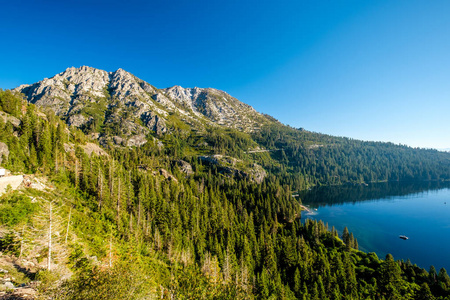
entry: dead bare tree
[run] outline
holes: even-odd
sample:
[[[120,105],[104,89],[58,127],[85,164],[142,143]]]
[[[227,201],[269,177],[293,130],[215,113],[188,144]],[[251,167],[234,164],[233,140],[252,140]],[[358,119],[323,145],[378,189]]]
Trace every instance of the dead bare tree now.
[[[67,244],[67,240],[69,231],[69,227],[70,223],[71,215],[72,208],[70,208],[68,220],[67,224],[67,228],[65,238],[65,244]]]
[[[52,245],[52,220],[53,222],[52,215],[52,204],[50,201],[49,206],[49,222],[48,241],[48,264],[47,268],[50,272],[51,268],[51,263]]]

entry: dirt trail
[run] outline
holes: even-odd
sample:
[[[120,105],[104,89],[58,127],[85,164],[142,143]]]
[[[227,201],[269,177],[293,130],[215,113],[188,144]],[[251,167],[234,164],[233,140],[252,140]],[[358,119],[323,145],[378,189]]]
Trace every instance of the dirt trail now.
[[[0,180],[0,195],[4,193],[8,185],[10,185],[13,190],[17,189],[19,186],[23,181],[23,175],[17,175],[15,176],[11,176],[1,177]]]

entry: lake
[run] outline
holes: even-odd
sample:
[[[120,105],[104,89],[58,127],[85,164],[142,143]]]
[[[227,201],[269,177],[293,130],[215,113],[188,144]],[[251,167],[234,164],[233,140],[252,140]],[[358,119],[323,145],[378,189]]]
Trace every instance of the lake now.
[[[450,184],[434,182],[422,183],[407,183],[395,182],[393,183],[380,183],[365,185],[346,185],[338,187],[318,187],[299,195],[303,204],[311,208],[311,212],[302,211],[302,218],[321,220],[329,225],[330,230],[333,225],[341,235],[345,225],[353,233],[358,242],[360,251],[377,253],[378,257],[384,259],[387,253],[391,253],[396,260],[401,259],[405,260],[410,259],[412,263],[429,270],[430,265],[434,265],[437,270],[443,267],[450,271]],[[408,240],[399,239],[399,235],[408,236]]]

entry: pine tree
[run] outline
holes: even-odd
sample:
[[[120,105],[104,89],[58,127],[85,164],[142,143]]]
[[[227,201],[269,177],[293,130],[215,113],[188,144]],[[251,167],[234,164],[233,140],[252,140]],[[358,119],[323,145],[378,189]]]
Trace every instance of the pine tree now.
[[[450,278],[447,273],[445,268],[441,268],[437,276],[437,280],[439,285],[444,292],[449,290],[450,288]]]
[[[342,238],[342,239],[346,246],[346,248],[348,251],[351,247],[350,242],[350,235],[347,227],[345,227],[343,231]]]
[[[429,278],[429,283],[432,285],[437,282],[437,273],[435,268],[432,264],[430,267],[428,278]]]

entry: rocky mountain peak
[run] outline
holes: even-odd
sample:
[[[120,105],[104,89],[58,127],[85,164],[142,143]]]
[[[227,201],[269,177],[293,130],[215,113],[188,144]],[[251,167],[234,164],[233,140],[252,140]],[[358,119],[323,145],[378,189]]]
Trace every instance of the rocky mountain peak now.
[[[166,96],[174,100],[181,105],[186,107],[194,112],[195,114],[200,115],[195,105],[195,100],[199,97],[202,92],[202,89],[196,87],[194,88],[184,88],[177,85],[170,88],[164,89],[163,91]]]
[[[29,102],[33,103],[39,106],[48,107],[52,108],[58,116],[67,114],[70,108],[70,102],[76,98],[85,95],[91,97],[105,97],[104,93],[105,89],[109,82],[109,74],[105,71],[85,66],[79,68],[69,68],[49,79],[45,79],[39,82],[29,85],[22,85],[15,89],[16,90],[23,93],[27,98]]]
[[[210,88],[184,88],[180,86],[175,86],[160,90],[130,73],[120,68],[114,72],[110,72],[86,66],[77,68],[71,67],[49,79],[45,79],[33,84],[20,86],[14,90],[24,94],[28,101],[42,107],[51,108],[57,115],[66,119],[68,124],[96,134],[99,139],[106,138],[100,131],[103,127],[114,128],[108,133],[116,136],[111,140],[118,141],[123,144],[130,145],[125,139],[140,140],[139,145],[145,142],[144,136],[153,131],[159,135],[167,132],[166,122],[169,114],[177,114],[181,120],[191,125],[196,124],[213,123],[246,131],[258,128],[259,124],[268,120],[251,107],[222,91]]]
[[[203,115],[217,124],[236,128],[245,131],[255,129],[258,123],[263,121],[260,114],[255,111],[252,107],[241,102],[225,92],[212,88],[184,88],[179,86],[176,86],[162,90],[165,94],[184,107],[186,107],[193,111],[196,115]]]

